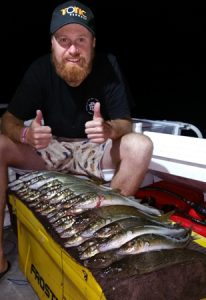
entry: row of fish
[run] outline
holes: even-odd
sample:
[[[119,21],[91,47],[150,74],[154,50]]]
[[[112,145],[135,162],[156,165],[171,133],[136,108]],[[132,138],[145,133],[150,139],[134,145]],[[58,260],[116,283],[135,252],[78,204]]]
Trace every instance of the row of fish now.
[[[109,266],[116,262],[120,261],[125,257],[145,252],[165,249],[184,248],[191,242],[191,230],[183,227],[179,224],[173,224],[168,220],[171,213],[163,214],[160,210],[141,203],[141,199],[137,199],[123,196],[117,191],[91,181],[71,175],[57,172],[42,171],[40,172],[31,172],[21,176],[16,180],[8,184],[9,192],[14,193],[20,199],[38,216],[43,218],[47,228],[55,232],[61,240],[64,247],[69,253],[69,248],[77,250],[78,257],[88,268],[104,268]]]

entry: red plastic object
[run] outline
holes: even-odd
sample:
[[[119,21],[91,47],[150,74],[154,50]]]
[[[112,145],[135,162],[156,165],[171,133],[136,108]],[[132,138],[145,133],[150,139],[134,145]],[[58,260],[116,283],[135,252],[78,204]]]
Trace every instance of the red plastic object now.
[[[204,201],[204,197],[203,193],[198,190],[179,184],[174,183],[165,181],[159,181],[153,184],[139,189],[134,197],[138,198],[143,199],[143,201],[153,206],[166,212],[169,210],[172,211],[174,208],[175,212],[171,217],[172,221],[179,222],[185,227],[189,227],[195,232],[203,236],[206,236],[206,225],[200,223],[206,221],[206,216],[200,214],[200,210],[197,208],[206,208]]]
[[[205,237],[206,237],[206,226],[199,224],[193,221],[188,219],[188,218],[181,216],[177,214],[173,214],[170,218],[172,220],[177,223],[183,224],[181,225],[184,227],[191,228],[192,230],[193,231]]]

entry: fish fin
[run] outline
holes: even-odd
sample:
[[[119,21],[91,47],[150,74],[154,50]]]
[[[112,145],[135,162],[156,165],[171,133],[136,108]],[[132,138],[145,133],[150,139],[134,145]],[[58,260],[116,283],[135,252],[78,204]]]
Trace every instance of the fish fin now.
[[[117,188],[113,188],[110,186],[101,185],[106,191],[107,192],[112,192],[117,193],[121,195],[121,192],[120,194],[121,190]]]
[[[175,212],[175,210],[171,210],[173,211],[170,211],[161,215],[159,218],[161,221],[165,221],[170,219],[170,218]]]

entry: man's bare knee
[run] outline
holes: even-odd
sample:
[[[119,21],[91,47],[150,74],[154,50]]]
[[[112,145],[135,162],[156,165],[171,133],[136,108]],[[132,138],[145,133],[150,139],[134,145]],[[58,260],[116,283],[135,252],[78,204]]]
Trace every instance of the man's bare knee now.
[[[125,156],[126,155],[128,157],[135,155],[137,156],[143,154],[141,155],[148,156],[146,155],[151,156],[153,151],[153,144],[150,138],[144,135],[136,133],[130,133],[132,134],[128,134],[123,137],[120,145],[121,147],[121,156]]]

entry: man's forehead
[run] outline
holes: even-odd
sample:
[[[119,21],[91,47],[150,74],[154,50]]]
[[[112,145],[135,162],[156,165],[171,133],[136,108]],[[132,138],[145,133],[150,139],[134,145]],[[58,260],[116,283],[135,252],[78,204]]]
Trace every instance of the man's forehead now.
[[[79,35],[90,36],[92,35],[88,29],[81,25],[79,24],[73,23],[71,24],[67,24],[63,26],[56,31],[56,34],[64,35],[71,34],[76,35],[74,34]]]

